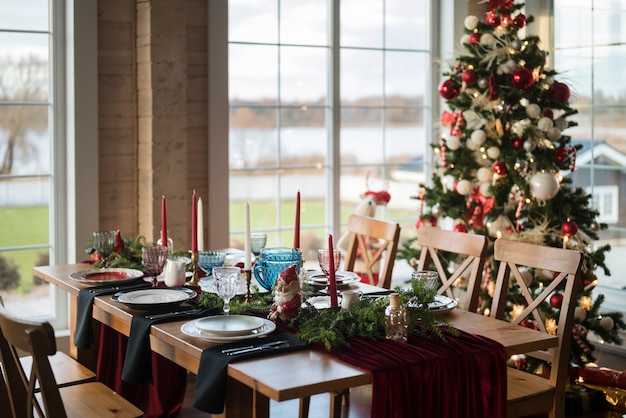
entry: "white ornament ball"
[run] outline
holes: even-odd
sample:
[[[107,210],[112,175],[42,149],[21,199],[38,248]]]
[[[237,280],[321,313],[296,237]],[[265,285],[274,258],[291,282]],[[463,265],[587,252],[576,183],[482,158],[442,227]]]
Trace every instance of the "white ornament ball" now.
[[[482,167],[477,170],[476,176],[477,178],[480,182],[488,182],[492,180],[493,176],[493,172],[490,168],[486,167]]]
[[[466,35],[461,36],[460,41],[461,45],[465,44],[469,44],[469,35],[465,34]]]
[[[479,144],[478,144],[470,139],[471,140],[466,141],[465,145],[466,147],[467,148],[472,151],[475,151],[479,149],[481,145]]]
[[[533,281],[533,274],[529,271],[527,270],[523,270],[525,271],[520,272],[520,274],[524,282],[527,286],[531,284]]]
[[[529,104],[529,100],[526,98],[521,98],[519,101],[520,105],[524,107],[527,107]]]
[[[461,142],[460,138],[455,136],[450,136],[446,141],[446,145],[449,150],[458,150],[461,146]]]
[[[550,141],[555,142],[559,140],[561,136],[561,131],[560,129],[556,127],[551,127],[547,132],[547,137]]]
[[[608,331],[612,330],[614,327],[614,320],[609,316],[605,316],[600,319],[599,324],[602,328]]]
[[[500,150],[498,147],[492,146],[494,147],[489,147],[487,150],[487,155],[490,159],[495,160],[500,156]]]
[[[455,177],[451,175],[446,175],[442,180],[443,186],[449,190],[454,190],[455,178]]]
[[[486,197],[491,197],[492,195],[492,193],[490,189],[491,183],[492,182],[482,182],[479,187],[479,190],[482,195]]]
[[[457,181],[456,191],[460,194],[465,196],[470,195],[473,189],[472,184],[469,180],[465,179],[464,179]]]
[[[525,140],[523,144],[523,147],[525,151],[530,152],[534,151],[536,147],[536,145],[533,141],[529,140]]]
[[[476,144],[481,145],[486,141],[487,137],[486,132],[483,130],[479,129],[472,132],[471,137],[471,141],[475,142]]]
[[[491,46],[495,43],[495,39],[494,36],[489,33],[484,33],[483,35],[482,33],[480,40],[480,44],[484,46]]]
[[[534,103],[532,103],[526,106],[526,113],[528,117],[532,118],[536,118],[541,114],[541,110],[540,106]]]
[[[464,23],[465,28],[471,31],[473,31],[477,26],[479,22],[479,18],[473,15],[470,15],[465,18]]]
[[[435,204],[432,208],[431,210],[431,214],[436,217],[438,218],[442,216],[444,212],[442,208],[439,204]]]
[[[555,122],[555,127],[559,128],[561,131],[567,128],[568,127],[568,123],[566,119],[563,117],[559,117]]]
[[[549,200],[555,197],[559,191],[560,185],[558,180],[553,174],[545,172],[540,172],[532,176],[530,180],[530,187],[532,195],[536,198],[542,200]]]
[[[551,128],[554,126],[553,122],[550,118],[546,117],[543,117],[538,120],[537,125],[538,129],[539,129],[544,132],[546,132]]]
[[[585,309],[579,306],[575,308],[574,313],[574,318],[581,322],[585,320],[587,315]]]

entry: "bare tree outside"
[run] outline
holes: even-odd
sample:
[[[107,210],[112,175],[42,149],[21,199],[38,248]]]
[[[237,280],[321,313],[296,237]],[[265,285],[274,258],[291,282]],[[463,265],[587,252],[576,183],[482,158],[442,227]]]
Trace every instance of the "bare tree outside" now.
[[[29,132],[40,133],[48,129],[47,115],[48,109],[48,63],[43,59],[34,55],[15,57],[7,56],[0,56],[0,111],[0,175],[8,175],[14,173],[16,161],[28,162],[37,148],[29,139]]]

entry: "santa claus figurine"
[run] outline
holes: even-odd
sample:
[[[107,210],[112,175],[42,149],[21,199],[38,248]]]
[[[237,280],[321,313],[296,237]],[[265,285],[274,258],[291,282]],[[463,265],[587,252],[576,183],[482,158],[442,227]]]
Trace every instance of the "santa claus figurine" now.
[[[278,319],[285,323],[290,319],[296,316],[301,304],[300,286],[299,281],[299,276],[296,270],[295,264],[281,272],[276,281],[274,292],[274,300],[268,318],[276,323]]]

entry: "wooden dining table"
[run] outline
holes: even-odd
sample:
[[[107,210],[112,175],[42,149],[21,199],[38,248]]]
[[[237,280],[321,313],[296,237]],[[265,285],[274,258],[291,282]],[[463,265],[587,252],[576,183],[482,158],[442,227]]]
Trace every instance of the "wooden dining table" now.
[[[298,351],[271,355],[230,363],[227,369],[227,381],[224,416],[230,418],[269,417],[269,400],[282,401],[311,396],[320,393],[337,392],[371,383],[371,376],[369,372],[341,361],[321,350],[306,349]],[[500,343],[508,355],[555,347],[558,343],[557,337],[495,319],[459,309],[454,309],[445,314],[445,318],[453,327],[471,334],[477,334]],[[181,331],[183,320],[152,325],[150,331],[150,342],[152,350],[186,369],[197,375],[203,350],[216,344],[199,338],[188,336]],[[88,264],[63,265],[34,267],[34,275],[64,290],[69,294],[70,318],[69,328],[70,336],[70,355],[85,363],[93,364],[93,350],[80,350],[73,344],[76,325],[78,294],[80,290],[91,285],[71,279],[69,274],[94,268]],[[93,304],[93,319],[128,337],[134,312],[123,304],[115,301],[109,296],[97,296]],[[378,292],[380,288],[361,283],[354,283],[349,286],[364,293]],[[331,401],[331,408],[337,407]],[[279,369],[284,372],[275,373]]]

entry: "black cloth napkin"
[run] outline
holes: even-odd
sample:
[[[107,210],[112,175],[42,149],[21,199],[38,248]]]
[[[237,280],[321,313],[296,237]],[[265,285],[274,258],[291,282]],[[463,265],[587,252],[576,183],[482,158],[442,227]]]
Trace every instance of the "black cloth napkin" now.
[[[131,323],[130,333],[121,376],[122,380],[131,383],[141,384],[147,382],[153,383],[150,340],[149,337],[151,324],[162,323],[183,320],[189,320],[202,317],[215,315],[221,312],[221,309],[217,307],[203,309],[192,306],[181,305],[174,308],[170,308],[171,315],[163,316],[152,318],[153,315],[159,315],[159,312],[153,312],[133,315]]]
[[[305,348],[309,344],[290,333],[280,333],[265,337],[241,340],[236,342],[218,345],[203,350],[200,361],[198,374],[195,386],[193,406],[199,410],[213,414],[219,414],[223,412],[227,374],[227,367],[230,362],[258,357],[299,350]],[[222,350],[239,347],[255,346],[271,342],[284,340],[289,341],[289,346],[249,352],[235,355],[222,354]]]
[[[102,295],[113,294],[122,291],[139,289],[151,287],[151,283],[145,282],[142,278],[137,281],[124,283],[123,285],[110,285],[96,286],[80,290],[78,295],[77,310],[76,326],[74,338],[74,344],[79,348],[85,349],[90,348],[93,344],[92,318],[93,310],[93,302],[95,297]]]

